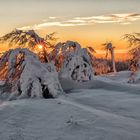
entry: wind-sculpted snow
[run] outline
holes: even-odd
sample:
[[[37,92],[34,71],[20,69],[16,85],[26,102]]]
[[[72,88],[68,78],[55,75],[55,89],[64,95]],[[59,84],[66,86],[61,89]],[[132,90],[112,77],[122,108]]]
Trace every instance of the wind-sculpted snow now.
[[[139,101],[140,99],[139,95],[134,94],[130,94],[126,92],[113,91],[101,89],[89,89],[83,90],[76,90],[66,96],[61,96],[53,100],[45,100],[41,99],[35,100],[19,100],[11,102],[4,102],[0,104],[0,138],[3,140],[23,140],[21,139],[30,140],[140,140],[140,113],[139,109],[140,103]]]
[[[140,113],[139,109],[140,103],[139,85],[128,84],[126,81],[130,73],[128,70],[127,72],[113,73],[108,75],[100,76],[96,76],[93,80],[86,82],[74,82],[73,80],[65,79],[60,79],[62,86],[64,90],[69,92],[69,94],[64,94],[52,100],[46,100],[40,99],[36,100],[28,99],[12,101],[13,102],[5,101],[0,101],[0,139],[5,140],[18,140],[22,139],[29,140],[47,140],[45,139],[52,140],[102,140],[140,140]],[[27,74],[27,78],[29,81],[28,76],[32,74],[36,77],[35,75],[40,75],[47,67],[43,69],[46,65],[44,65],[40,72],[35,73],[31,73],[27,70],[26,72],[26,66],[23,74]],[[36,86],[40,84],[36,79],[33,83],[36,88],[32,89],[32,96],[34,91],[39,91]],[[31,71],[35,68],[34,65],[38,66],[38,62],[34,61],[33,65],[30,68],[27,66]],[[2,81],[0,85],[4,85]],[[47,77],[43,77],[42,79]]]
[[[140,89],[139,84],[130,84],[127,82],[130,74],[132,72],[128,71],[123,71],[125,72],[117,72],[115,75],[114,73],[107,75],[99,76],[95,76],[93,80],[85,82],[78,82],[65,78],[60,78],[60,82],[62,86],[63,90],[69,93],[71,93],[71,91],[79,89],[101,89],[108,90],[113,92],[114,91],[123,92],[127,92],[131,94],[140,94]]]

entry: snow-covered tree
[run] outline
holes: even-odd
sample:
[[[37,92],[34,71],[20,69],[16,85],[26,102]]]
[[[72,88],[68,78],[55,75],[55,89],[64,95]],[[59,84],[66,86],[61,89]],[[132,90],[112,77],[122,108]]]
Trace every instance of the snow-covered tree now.
[[[111,42],[106,42],[108,43],[104,43],[103,46],[105,47],[106,53],[106,59],[108,56],[108,51],[111,55],[111,58],[112,62],[113,72],[116,73],[115,59],[114,52],[114,48]]]
[[[27,48],[33,51],[38,47],[42,50],[43,58],[44,56],[44,61],[46,62],[48,61],[47,57],[48,53],[47,52],[49,47],[51,47],[54,45],[50,42],[57,40],[56,39],[54,36],[55,33],[48,34],[45,38],[40,37],[34,30],[22,30],[16,29],[11,32],[1,37],[0,38],[0,43],[7,43],[8,45],[8,46],[16,48],[18,47],[23,48]]]
[[[92,62],[92,54],[85,48],[81,48],[81,46],[79,43],[71,41],[69,41],[62,43],[58,43],[54,48],[52,52],[51,52],[49,56],[50,60],[54,60],[60,74],[60,77],[67,78],[77,81],[79,81],[79,82],[91,80],[93,77],[94,71],[93,73]]]
[[[11,85],[11,87],[9,93],[9,99],[27,98],[30,97],[46,97],[44,98],[52,97],[56,97],[58,94],[63,92],[63,91],[59,82],[58,78],[58,74],[53,63],[41,63],[38,58],[37,55],[27,49],[24,49],[18,48],[16,49],[12,49],[4,53],[0,60],[0,71],[1,71],[5,70],[3,79],[5,79],[5,84],[7,85]]]
[[[132,72],[132,73],[128,82],[133,82],[140,81],[140,33],[134,33],[132,34],[126,34],[124,35],[124,39],[128,41],[129,42],[129,46],[131,47],[129,51],[130,57],[131,55],[131,60],[130,69]]]
[[[76,42],[70,41],[65,42],[61,43],[61,42],[59,43],[55,46],[54,47],[52,51],[50,52],[49,56],[49,60],[54,60],[56,65],[58,68],[59,69],[61,67],[62,63],[63,60],[66,59],[69,54],[76,51],[80,48],[81,48],[80,44]]]
[[[76,52],[75,52],[67,57],[67,59],[64,59],[61,70],[60,69],[60,73],[61,77],[65,78],[69,78],[76,81],[80,82],[89,81],[87,80],[92,80],[93,78],[94,73],[93,70],[91,63],[90,58],[88,55],[87,51],[84,47],[84,49],[81,49]]]
[[[123,40],[124,39],[128,41],[130,46],[132,47],[132,46],[136,47],[140,45],[140,33],[134,33],[130,34],[126,34],[123,36]]]
[[[129,43],[130,48],[129,53],[131,57],[131,59],[130,70],[134,72],[137,71],[138,67],[139,63],[138,65],[139,62],[137,61],[140,61],[140,33],[136,33],[132,34],[126,34],[124,35],[124,39],[128,41]]]

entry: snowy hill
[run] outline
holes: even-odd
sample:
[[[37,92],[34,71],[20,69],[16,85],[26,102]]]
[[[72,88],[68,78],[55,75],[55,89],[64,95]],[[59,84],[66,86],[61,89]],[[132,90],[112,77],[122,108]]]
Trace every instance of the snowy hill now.
[[[115,76],[109,75],[105,77],[97,77],[96,85],[92,85],[96,82],[86,83],[93,88],[91,89],[81,89],[75,88],[78,85],[72,85],[70,90],[69,90],[68,94],[62,95],[55,99],[31,99],[11,101],[0,101],[0,140],[140,140],[140,112],[139,108],[140,104],[140,97],[139,93],[140,89],[138,85],[134,86],[130,84],[124,84],[124,82],[119,83],[119,79],[125,81],[129,72],[121,72]],[[87,87],[85,82],[85,88]],[[73,87],[75,90],[72,90]]]

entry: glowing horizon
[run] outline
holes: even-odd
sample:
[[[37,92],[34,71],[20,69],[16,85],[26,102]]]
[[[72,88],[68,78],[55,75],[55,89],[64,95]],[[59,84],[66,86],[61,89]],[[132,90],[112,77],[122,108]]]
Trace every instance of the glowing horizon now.
[[[94,47],[95,50],[100,54],[104,53],[103,48],[101,44],[107,41],[112,41],[113,45],[116,47],[115,52],[118,53],[127,53],[128,49],[128,43],[121,39],[123,35],[127,33],[140,32],[139,26],[140,24],[140,0],[109,0],[106,2],[103,0],[70,0],[72,1],[66,0],[22,0],[4,0],[0,2],[0,18],[1,22],[0,23],[0,36],[1,36],[9,32],[16,28],[21,29],[33,29],[42,36],[45,36],[45,34],[53,32],[57,32],[58,41],[62,41],[71,40],[79,42],[83,47],[90,46]],[[1,47],[1,51],[7,48]]]

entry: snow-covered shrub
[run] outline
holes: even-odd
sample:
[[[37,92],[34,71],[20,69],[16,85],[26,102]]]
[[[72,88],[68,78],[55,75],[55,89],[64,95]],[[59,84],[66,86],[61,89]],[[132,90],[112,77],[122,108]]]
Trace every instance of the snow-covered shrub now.
[[[119,60],[121,61],[116,61],[116,68],[118,72],[121,71],[128,71],[130,66],[130,60],[124,60],[126,61],[121,60],[123,61]]]
[[[56,97],[58,94],[63,92],[63,91],[59,82],[58,78],[58,74],[53,63],[41,63],[36,55],[32,52],[27,49],[24,49],[19,48],[12,50],[12,49],[6,52],[5,53],[2,57],[0,61],[0,68],[6,68],[6,72],[5,76],[6,84],[11,84],[12,89],[11,87],[10,95],[9,99],[25,98],[32,97],[46,97],[44,98],[51,97]]]
[[[108,66],[108,61],[105,59],[98,59],[96,58],[93,64],[96,76],[97,75],[106,74],[111,71],[111,69],[109,65]]]
[[[130,83],[138,82],[139,81],[140,83],[140,47],[138,44],[138,46],[130,50],[129,52],[131,56],[130,67],[130,71],[131,69],[132,73],[128,81]]]
[[[69,41],[62,43],[58,43],[54,49],[50,54],[50,61],[51,59],[55,61],[55,65],[57,66],[61,78],[67,78],[80,82],[91,80],[93,79],[94,71],[93,73],[92,63],[92,59],[89,54],[88,50],[85,48],[81,48],[80,44],[76,42],[70,41]]]
[[[136,60],[131,60],[130,68],[131,72],[131,74],[128,80],[128,83],[133,83],[140,82],[140,60],[134,61]]]

